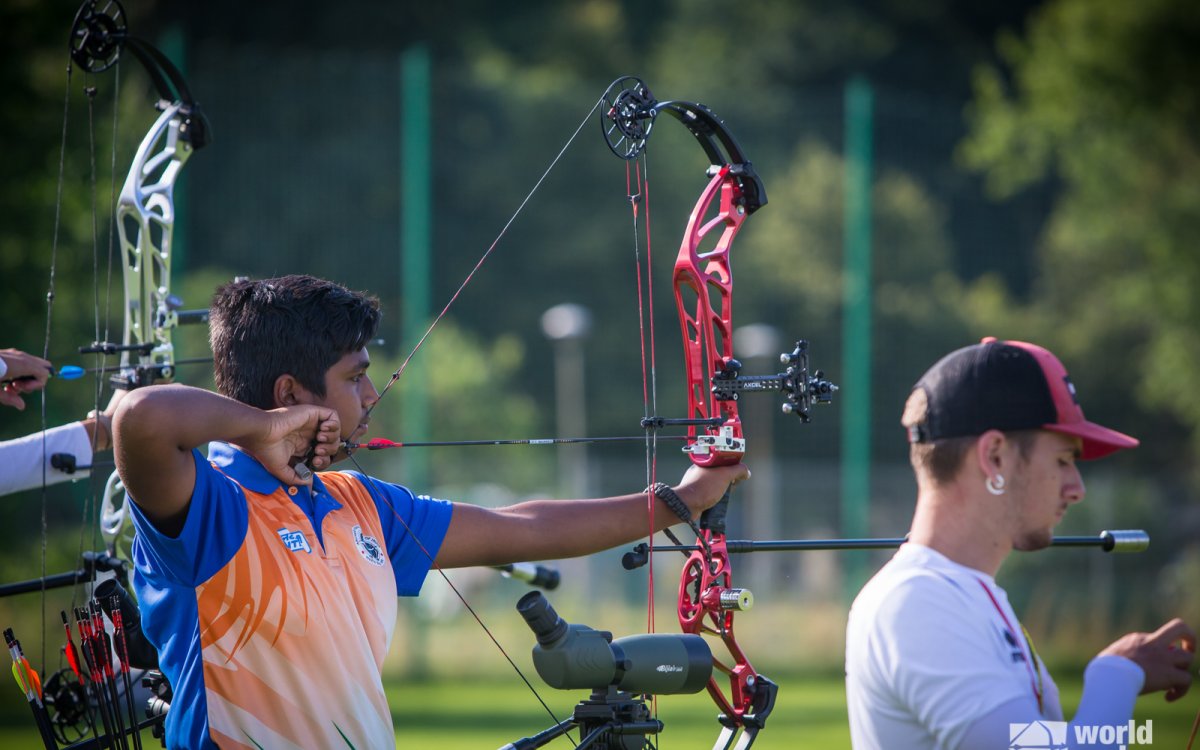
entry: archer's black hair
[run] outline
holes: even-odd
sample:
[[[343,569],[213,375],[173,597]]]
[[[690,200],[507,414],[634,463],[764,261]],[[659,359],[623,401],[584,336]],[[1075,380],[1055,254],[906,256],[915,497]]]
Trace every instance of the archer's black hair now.
[[[261,409],[274,409],[273,386],[279,375],[290,374],[316,396],[325,396],[325,373],[344,355],[361,350],[376,334],[381,316],[378,300],[335,283],[305,275],[291,275],[265,280],[236,280],[218,287],[210,307],[210,335],[216,386],[222,394]]]

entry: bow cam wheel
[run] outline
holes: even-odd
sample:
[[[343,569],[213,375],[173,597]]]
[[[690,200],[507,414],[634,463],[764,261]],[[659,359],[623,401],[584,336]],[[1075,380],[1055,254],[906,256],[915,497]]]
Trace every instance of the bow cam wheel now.
[[[606,142],[615,155],[626,160],[632,160],[640,154],[652,129],[657,113],[655,106],[657,102],[644,82],[635,77],[625,76],[614,81],[605,92],[601,103],[600,121]]]
[[[72,59],[89,73],[99,73],[113,66],[119,58],[122,43],[127,35],[125,11],[117,0],[86,0],[77,13],[70,35],[70,52]]]

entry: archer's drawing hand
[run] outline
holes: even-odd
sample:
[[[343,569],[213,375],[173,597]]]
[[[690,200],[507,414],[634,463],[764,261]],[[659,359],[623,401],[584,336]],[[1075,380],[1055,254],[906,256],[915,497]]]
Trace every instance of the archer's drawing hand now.
[[[1142,694],[1163,691],[1168,702],[1182,698],[1189,690],[1192,679],[1189,670],[1194,658],[1196,647],[1196,634],[1182,619],[1174,618],[1153,633],[1131,633],[1124,636],[1102,651],[1100,655],[1118,655],[1128,658],[1136,663],[1143,669],[1145,676]]]
[[[718,503],[729,489],[734,485],[749,478],[750,474],[749,470],[743,463],[727,466],[704,468],[693,465],[688,469],[676,490],[693,514],[697,515]]]
[[[9,348],[0,351],[0,357],[7,366],[0,388],[0,404],[23,410],[25,406],[22,395],[42,389],[53,371],[51,362],[16,349]]]
[[[264,412],[269,418],[266,429],[260,437],[242,447],[257,458],[269,472],[283,482],[294,485],[312,485],[312,473],[295,467],[306,462],[314,470],[326,469],[341,446],[340,422],[336,411],[327,407],[311,405],[294,405]]]

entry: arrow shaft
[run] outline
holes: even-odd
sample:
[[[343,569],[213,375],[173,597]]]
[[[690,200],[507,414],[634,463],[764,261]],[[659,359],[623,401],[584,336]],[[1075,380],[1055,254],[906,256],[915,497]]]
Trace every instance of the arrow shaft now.
[[[351,444],[351,449],[381,450],[391,448],[460,447],[515,445],[527,445],[534,446],[591,443],[643,442],[647,439],[645,435],[636,436],[614,436],[530,439],[510,439],[447,441],[401,442],[386,441]],[[672,440],[685,441],[690,439],[686,436],[658,436],[657,440]]]

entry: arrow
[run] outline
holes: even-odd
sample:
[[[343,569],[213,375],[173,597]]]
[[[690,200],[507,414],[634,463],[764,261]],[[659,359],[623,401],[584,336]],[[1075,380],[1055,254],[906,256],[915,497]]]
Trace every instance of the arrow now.
[[[12,673],[18,685],[26,697],[32,711],[45,747],[53,749],[57,746],[42,699],[42,688],[40,678],[24,656],[19,642],[14,635],[13,631],[10,627],[4,631],[4,636],[13,660]]]

